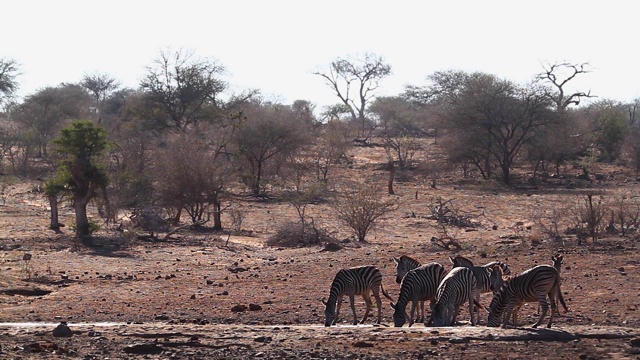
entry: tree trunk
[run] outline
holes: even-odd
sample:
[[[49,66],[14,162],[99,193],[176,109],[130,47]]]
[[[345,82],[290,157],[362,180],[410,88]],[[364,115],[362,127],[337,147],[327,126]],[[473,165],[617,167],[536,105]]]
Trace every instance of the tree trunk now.
[[[50,196],[48,197],[51,209],[51,222],[50,229],[54,230],[56,233],[60,233],[60,228],[58,212],[58,205],[57,196],[53,195],[55,196]]]
[[[395,176],[395,169],[394,162],[393,160],[389,160],[388,164],[389,170],[388,189],[388,194],[393,195],[394,193],[393,184]]]
[[[221,223],[221,215],[222,211],[221,208],[221,204],[219,200],[214,200],[213,203],[213,210],[214,208],[213,214],[213,218],[214,224],[213,229],[218,231],[223,229]]]
[[[74,200],[74,205],[76,224],[76,235],[81,239],[85,239],[91,236],[90,228],[86,208],[88,202],[84,200],[84,197],[76,196]]]

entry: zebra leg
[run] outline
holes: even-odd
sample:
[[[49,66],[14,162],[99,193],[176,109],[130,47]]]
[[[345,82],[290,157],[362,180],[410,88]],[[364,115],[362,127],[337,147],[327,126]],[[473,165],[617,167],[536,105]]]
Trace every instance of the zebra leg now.
[[[557,305],[557,300],[555,297],[555,293],[552,291],[549,295],[549,300],[551,307],[550,317],[549,321],[547,325],[547,329],[551,327],[553,321],[554,315],[555,314],[559,315],[559,311]]]
[[[372,303],[369,292],[362,295],[364,296],[363,297],[366,305],[366,310],[363,318],[360,323],[363,324],[364,324],[369,315],[370,312],[372,307]],[[355,321],[354,320],[354,325],[357,324],[357,318],[354,317]],[[355,311],[354,314],[355,316]]]
[[[474,306],[475,308],[474,300],[474,296],[469,296],[469,309],[471,325],[474,326],[476,325],[476,321],[474,319]]]
[[[343,298],[343,295],[339,295],[337,298],[336,306],[336,310],[335,317],[332,324],[330,325],[336,324],[339,318],[338,318]]]
[[[417,322],[424,322],[424,317],[425,301],[421,300],[420,300],[419,304],[418,313],[418,317]]]
[[[412,326],[414,322],[414,318],[417,302],[418,301],[412,300],[411,305],[412,303],[411,307],[409,319],[409,327],[411,327]]]
[[[541,307],[541,313],[539,318],[537,322],[533,324],[532,328],[537,328],[544,318],[549,308],[549,305],[547,301],[547,297],[545,293],[544,297],[539,298],[539,303]]]
[[[356,311],[355,308],[355,301],[354,296],[355,295],[351,294],[349,296],[350,303],[350,307],[352,311],[354,320],[353,323],[353,325],[357,325],[358,324]],[[366,313],[365,316],[366,318]]]
[[[382,301],[379,293],[375,292],[377,293],[374,293],[374,296],[376,300],[376,304],[378,309],[378,313],[377,322],[375,323],[379,324],[381,323],[382,315]]]

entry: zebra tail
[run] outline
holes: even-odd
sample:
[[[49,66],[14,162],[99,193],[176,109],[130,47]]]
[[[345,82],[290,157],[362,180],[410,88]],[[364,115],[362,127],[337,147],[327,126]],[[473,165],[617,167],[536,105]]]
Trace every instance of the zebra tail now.
[[[557,291],[558,298],[563,307],[566,313],[567,311],[568,313],[568,309],[563,297],[562,292],[560,288],[560,284],[558,282]],[[559,315],[559,312],[558,313]]]
[[[393,302],[394,301],[392,297],[388,294],[384,288],[383,284],[381,282],[380,287],[381,285],[381,290],[384,296],[388,299]]]

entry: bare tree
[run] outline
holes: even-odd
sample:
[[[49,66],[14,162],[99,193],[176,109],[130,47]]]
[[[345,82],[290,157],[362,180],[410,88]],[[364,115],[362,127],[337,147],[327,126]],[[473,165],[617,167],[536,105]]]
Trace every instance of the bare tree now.
[[[546,64],[543,65],[544,72],[536,75],[536,80],[548,86],[546,87],[545,96],[552,100],[556,106],[557,111],[562,112],[566,111],[570,105],[579,105],[581,98],[591,98],[596,96],[591,95],[591,91],[586,92],[578,91],[572,93],[566,91],[567,84],[581,74],[586,74],[590,72],[588,63],[577,64],[573,64],[566,62],[560,62],[562,63]]]
[[[356,59],[348,59],[338,58],[331,63],[327,71],[317,71],[313,73],[322,77],[335,94],[346,107],[351,115],[351,120],[361,124],[361,136],[365,136],[366,122],[367,118],[366,113],[368,102],[375,97],[375,92],[379,87],[379,83],[382,79],[391,74],[391,66],[385,63],[385,60],[380,56],[371,53],[367,53]]]
[[[390,201],[383,201],[380,197],[380,191],[373,186],[365,185],[359,185],[354,192],[346,192],[334,208],[339,219],[349,227],[354,233],[359,242],[364,242],[368,233],[373,227],[377,219],[386,214],[394,209],[394,204]]]
[[[95,72],[91,74],[85,74],[79,84],[86,89],[93,97],[98,111],[100,111],[101,104],[120,87],[119,81],[110,75],[102,73]]]

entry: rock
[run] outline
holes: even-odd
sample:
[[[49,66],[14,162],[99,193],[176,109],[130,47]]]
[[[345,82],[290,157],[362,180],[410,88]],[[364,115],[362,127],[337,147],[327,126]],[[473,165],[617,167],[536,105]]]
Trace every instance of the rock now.
[[[354,347],[359,348],[373,347],[374,346],[373,343],[369,343],[364,341],[357,341],[352,344]]]
[[[67,324],[63,322],[64,323],[59,324],[53,331],[53,336],[56,337],[72,337],[73,335],[72,331],[71,330],[67,325]]]
[[[272,337],[266,336],[259,336],[254,339],[254,342],[264,343],[266,344],[272,342]]]
[[[231,308],[232,313],[233,312],[243,312],[247,310],[247,307],[244,305],[236,305]]]
[[[630,345],[633,347],[640,347],[640,338],[635,338],[630,341]]]
[[[249,310],[252,311],[257,311],[262,310],[262,307],[259,305],[250,303],[249,306]]]

